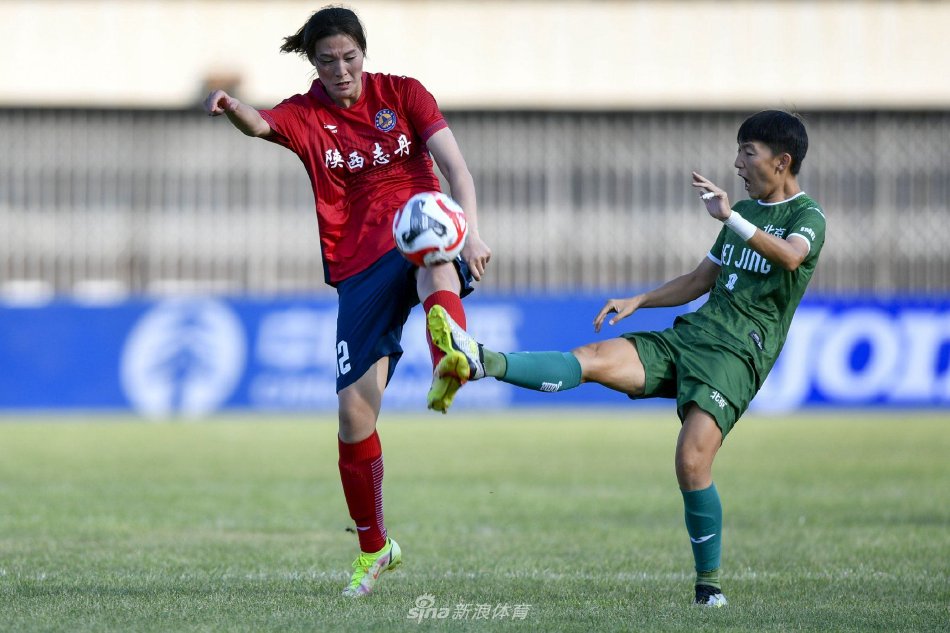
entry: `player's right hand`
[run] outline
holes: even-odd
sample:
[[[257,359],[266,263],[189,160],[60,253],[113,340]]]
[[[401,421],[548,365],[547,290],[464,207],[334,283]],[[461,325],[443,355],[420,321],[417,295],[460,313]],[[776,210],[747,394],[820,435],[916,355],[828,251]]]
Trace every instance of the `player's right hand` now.
[[[693,171],[691,186],[700,190],[701,198],[710,216],[720,221],[725,221],[731,215],[731,206],[729,202],[728,196],[725,191],[697,172]]]
[[[593,324],[596,332],[600,332],[604,319],[610,314],[617,314],[607,322],[611,325],[613,325],[634,313],[639,307],[639,297],[633,297],[626,299],[612,299],[608,300],[595,318]]]
[[[204,108],[210,116],[218,116],[225,113],[235,111],[240,104],[240,101],[230,96],[223,90],[218,89],[211,92],[206,99],[204,103]]]

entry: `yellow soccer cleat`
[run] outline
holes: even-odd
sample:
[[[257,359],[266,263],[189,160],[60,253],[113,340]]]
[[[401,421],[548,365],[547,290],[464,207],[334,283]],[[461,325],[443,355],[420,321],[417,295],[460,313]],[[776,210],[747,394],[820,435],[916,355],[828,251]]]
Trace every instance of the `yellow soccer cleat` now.
[[[427,397],[427,408],[445,413],[451,405],[457,391],[467,382],[485,377],[484,359],[482,346],[452,319],[442,306],[436,305],[431,308],[427,316],[427,326],[434,344],[445,353],[445,357],[437,365],[433,373],[433,381]]]
[[[386,545],[379,551],[375,553],[362,552],[352,564],[354,570],[349,585],[343,590],[343,596],[350,597],[359,597],[368,595],[372,592],[377,581],[382,572],[392,570],[401,564],[401,551],[397,543],[391,539],[387,539]]]
[[[456,393],[464,383],[460,377],[468,374],[468,364],[464,355],[456,351],[449,353],[442,359],[434,370],[432,383],[427,398],[427,405],[429,409],[441,412],[445,415],[450,407]]]

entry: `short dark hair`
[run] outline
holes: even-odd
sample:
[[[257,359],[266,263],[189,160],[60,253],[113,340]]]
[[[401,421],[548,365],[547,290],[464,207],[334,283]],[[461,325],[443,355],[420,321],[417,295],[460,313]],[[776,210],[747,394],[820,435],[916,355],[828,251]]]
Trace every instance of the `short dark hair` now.
[[[366,51],[366,39],[363,26],[355,12],[350,9],[340,6],[328,5],[313,13],[304,25],[293,35],[284,38],[284,44],[279,48],[284,53],[297,53],[305,57],[312,63],[316,43],[323,38],[336,35],[344,35],[350,37],[358,46],[365,57]]]
[[[775,154],[788,153],[791,157],[790,172],[797,176],[808,149],[808,139],[804,124],[799,115],[779,110],[764,110],[750,116],[743,122],[738,131],[737,142],[742,143],[757,141],[763,143]]]

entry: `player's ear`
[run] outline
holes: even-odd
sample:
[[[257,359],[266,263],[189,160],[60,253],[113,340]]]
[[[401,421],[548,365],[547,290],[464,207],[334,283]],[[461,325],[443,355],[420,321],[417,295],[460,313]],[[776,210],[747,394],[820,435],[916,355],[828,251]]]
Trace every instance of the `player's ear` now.
[[[791,155],[786,152],[782,152],[778,157],[778,162],[776,166],[777,172],[783,173],[790,170],[792,159]]]

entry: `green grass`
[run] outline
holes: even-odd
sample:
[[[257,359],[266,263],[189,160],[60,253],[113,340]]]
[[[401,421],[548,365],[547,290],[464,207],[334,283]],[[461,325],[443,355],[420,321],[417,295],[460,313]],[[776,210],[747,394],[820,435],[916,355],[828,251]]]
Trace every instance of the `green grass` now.
[[[405,565],[384,577],[375,596],[357,602],[339,597],[356,550],[336,470],[335,424],[331,421],[249,418],[197,423],[148,423],[106,420],[0,421],[0,631],[305,631],[359,630],[684,631],[917,631],[950,629],[950,414],[799,416],[779,419],[746,417],[721,450],[714,474],[725,505],[724,587],[731,604],[723,611],[691,608],[692,564],[671,457],[678,426],[672,415],[637,411],[386,417],[380,427],[386,458],[386,523],[403,548]],[[457,604],[530,605],[523,620],[452,619]],[[415,622],[406,617],[422,593],[453,612],[448,618]]]

